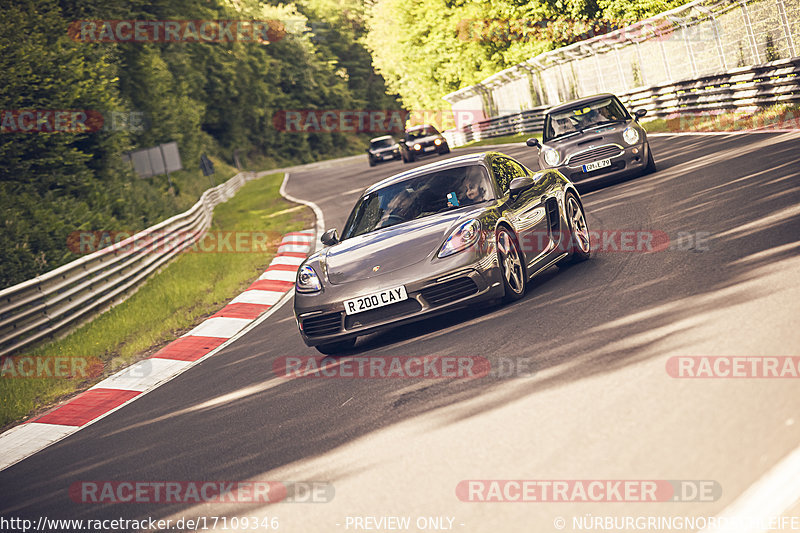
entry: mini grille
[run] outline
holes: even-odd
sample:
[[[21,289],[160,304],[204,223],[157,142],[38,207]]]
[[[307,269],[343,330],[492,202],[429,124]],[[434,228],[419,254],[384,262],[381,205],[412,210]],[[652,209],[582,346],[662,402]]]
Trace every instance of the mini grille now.
[[[595,148],[571,156],[568,160],[568,164],[573,165],[589,163],[597,160],[616,156],[621,152],[620,148],[613,145],[607,145]]]

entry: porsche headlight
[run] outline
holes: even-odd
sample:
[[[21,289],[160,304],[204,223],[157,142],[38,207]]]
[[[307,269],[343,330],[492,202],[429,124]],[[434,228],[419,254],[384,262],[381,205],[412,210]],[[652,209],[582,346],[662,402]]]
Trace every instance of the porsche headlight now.
[[[462,224],[454,230],[446,240],[438,254],[438,258],[443,258],[461,251],[468,248],[477,242],[480,236],[481,225],[477,219],[472,219]]]
[[[637,129],[629,125],[623,132],[623,138],[625,142],[629,145],[633,145],[639,142],[640,135]]]
[[[550,166],[554,167],[558,165],[560,160],[560,156],[557,150],[550,148],[548,148],[544,151],[543,156],[546,164]]]
[[[297,292],[306,293],[321,291],[321,284],[319,278],[314,270],[311,266],[305,265],[298,270],[296,285]]]

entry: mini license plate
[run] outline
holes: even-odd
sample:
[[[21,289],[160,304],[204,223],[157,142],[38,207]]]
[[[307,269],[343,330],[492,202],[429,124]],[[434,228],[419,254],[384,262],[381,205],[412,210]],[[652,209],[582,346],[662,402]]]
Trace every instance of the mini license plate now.
[[[590,172],[602,168],[606,167],[611,165],[611,158],[597,161],[583,165],[583,172]]]
[[[425,146],[423,150],[426,152],[428,152],[436,150],[436,146],[427,146],[426,148]]]
[[[400,286],[382,291],[348,300],[344,302],[345,311],[347,315],[355,314],[399,302],[408,299],[408,295],[404,286]]]

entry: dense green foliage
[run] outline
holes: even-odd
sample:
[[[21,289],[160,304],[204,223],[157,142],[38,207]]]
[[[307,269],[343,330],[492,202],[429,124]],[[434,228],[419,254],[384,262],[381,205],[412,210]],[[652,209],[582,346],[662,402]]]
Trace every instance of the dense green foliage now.
[[[66,246],[69,232],[92,230],[140,230],[192,205],[210,182],[199,173],[199,155],[206,153],[219,162],[232,163],[234,149],[247,166],[260,168],[360,152],[366,134],[279,131],[272,120],[277,111],[313,109],[365,110],[398,109],[397,93],[408,111],[446,109],[442,96],[541,52],[587,36],[593,21],[632,21],[679,5],[685,0],[501,0],[489,3],[460,0],[302,0],[284,4],[273,0],[21,0],[1,8],[4,23],[0,29],[0,110],[95,110],[106,118],[99,131],[63,133],[0,133],[0,255],[0,288],[52,269],[77,257]],[[222,20],[281,20],[281,38],[267,43],[88,43],[69,37],[70,22],[92,20]],[[185,169],[172,177],[176,187],[170,190],[165,176],[139,180],[122,158],[124,151],[177,141]],[[130,111],[138,122],[123,120]]]
[[[336,133],[287,133],[276,130],[272,116],[281,109],[377,109],[398,107],[395,98],[388,96],[382,79],[372,71],[371,58],[361,41],[366,31],[364,5],[354,0],[308,0],[286,5],[248,0],[133,0],[22,0],[0,8],[4,24],[0,28],[0,110],[95,110],[106,119],[100,131],[65,133],[0,133],[0,256],[0,288],[52,269],[77,257],[66,248],[68,234],[78,230],[140,230],[190,206],[210,183],[197,169],[202,152],[231,163],[234,149],[250,168],[338,156],[363,150],[364,135]],[[267,43],[85,43],[68,36],[70,22],[84,20],[281,20],[287,32],[283,38]],[[171,194],[164,176],[138,180],[121,156],[126,151],[171,141],[177,141],[185,170],[181,176],[184,182]],[[142,126],[132,128],[120,119],[133,111]]]
[[[404,106],[409,109],[439,109],[447,105],[441,99],[445,94],[476,83],[495,73],[543,52],[656,14],[683,4],[688,0],[499,0],[491,2],[473,2],[466,0],[376,0],[370,16],[367,44],[372,52],[375,66],[384,77],[389,88],[401,96]]]

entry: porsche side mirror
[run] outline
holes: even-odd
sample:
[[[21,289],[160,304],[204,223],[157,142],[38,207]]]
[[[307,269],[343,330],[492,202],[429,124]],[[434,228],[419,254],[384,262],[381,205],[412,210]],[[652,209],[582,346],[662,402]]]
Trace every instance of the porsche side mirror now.
[[[530,138],[526,140],[526,145],[530,147],[536,147],[541,148],[541,145],[538,139],[534,137],[535,138]]]
[[[530,189],[534,184],[534,180],[530,177],[518,177],[511,181],[509,188],[509,194],[511,199],[513,199],[520,194],[526,190]]]
[[[644,117],[647,113],[647,110],[645,109],[638,109],[634,111],[634,116],[635,114],[636,118],[640,118]]]
[[[338,231],[334,228],[326,231],[321,237],[321,241],[324,245],[329,246],[336,245],[339,241]]]

